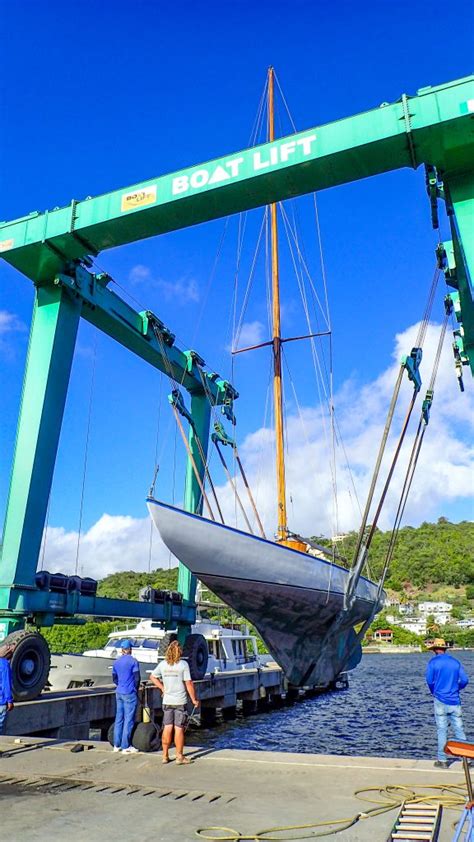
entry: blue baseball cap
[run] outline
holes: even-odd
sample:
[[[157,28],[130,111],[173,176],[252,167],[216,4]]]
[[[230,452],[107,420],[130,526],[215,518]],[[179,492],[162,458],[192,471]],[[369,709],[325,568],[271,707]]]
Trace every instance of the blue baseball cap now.
[[[125,639],[121,641],[121,649],[124,650],[130,649],[132,648],[132,644],[130,640],[126,639]]]

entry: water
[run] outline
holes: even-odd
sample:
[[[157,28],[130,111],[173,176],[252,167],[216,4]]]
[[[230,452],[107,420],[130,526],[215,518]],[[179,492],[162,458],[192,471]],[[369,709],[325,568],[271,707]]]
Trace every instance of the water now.
[[[307,699],[290,707],[250,717],[220,726],[188,733],[188,743],[219,749],[242,749],[368,756],[370,755],[428,759],[436,757],[436,735],[432,699],[424,680],[426,665],[432,655],[428,653],[394,655],[365,655],[360,665],[350,676],[350,686],[348,690]],[[464,723],[467,739],[474,741],[474,652],[455,652],[472,681],[461,694]]]

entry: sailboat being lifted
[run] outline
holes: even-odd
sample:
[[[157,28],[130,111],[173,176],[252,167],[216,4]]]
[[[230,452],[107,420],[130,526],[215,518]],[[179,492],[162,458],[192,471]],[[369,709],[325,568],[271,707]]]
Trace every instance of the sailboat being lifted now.
[[[320,558],[308,553],[308,544],[290,533],[287,522],[282,381],[282,348],[280,302],[277,206],[273,203],[270,207],[272,278],[272,338],[278,520],[276,541],[271,541],[181,510],[151,498],[147,502],[152,518],[166,546],[183,563],[209,588],[234,609],[253,623],[289,680],[296,685],[326,685],[332,682],[342,670],[355,667],[361,658],[361,646],[353,626],[368,621],[380,608],[384,596],[377,584],[347,569],[327,559],[330,551],[320,546]],[[270,67],[268,79],[268,113],[269,141],[274,141],[274,71]]]

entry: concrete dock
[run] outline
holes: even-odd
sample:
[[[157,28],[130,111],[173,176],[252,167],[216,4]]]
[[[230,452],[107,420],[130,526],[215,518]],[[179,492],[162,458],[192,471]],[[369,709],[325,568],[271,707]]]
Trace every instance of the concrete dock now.
[[[11,840],[26,838],[33,842],[58,842],[70,838],[77,842],[109,842],[141,840],[147,837],[164,842],[186,842],[197,839],[197,828],[221,826],[240,832],[245,840],[266,828],[349,818],[373,806],[357,799],[354,791],[364,787],[383,787],[389,784],[404,784],[410,787],[438,786],[446,783],[462,786],[464,780],[459,763],[448,770],[434,769],[432,762],[396,759],[188,748],[188,754],[195,759],[190,766],[162,765],[160,754],[115,755],[108,744],[83,741],[84,751],[71,753],[74,743],[43,739],[2,737],[0,741],[0,839]],[[397,810],[373,818],[364,819],[336,836],[345,842],[385,842],[392,827]],[[461,809],[444,811],[439,841],[446,842],[452,838],[452,824]],[[310,830],[269,835],[274,839],[309,838]],[[235,838],[229,831],[209,831],[208,836]]]
[[[27,735],[61,739],[89,739],[91,729],[100,731],[102,738],[106,739],[108,729],[115,716],[115,685],[73,689],[57,692],[46,692],[32,701],[16,703],[13,712],[8,716],[6,734],[11,735]],[[241,714],[246,715],[292,703],[297,700],[324,692],[329,688],[312,688],[298,689],[289,685],[281,669],[277,665],[258,669],[228,671],[210,676],[195,682],[196,691],[201,702],[200,713],[203,722],[209,724],[215,721],[217,710],[232,718],[238,706]],[[141,697],[157,722],[161,720],[161,693],[149,684],[145,696]],[[330,689],[347,686],[347,679],[341,676]],[[141,721],[141,708],[136,717]]]

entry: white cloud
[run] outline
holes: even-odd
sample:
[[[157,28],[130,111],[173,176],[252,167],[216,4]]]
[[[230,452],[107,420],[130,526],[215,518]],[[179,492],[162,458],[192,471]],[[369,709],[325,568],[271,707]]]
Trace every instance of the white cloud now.
[[[445,514],[445,506],[473,497],[474,454],[470,441],[470,430],[474,422],[474,392],[469,382],[464,393],[459,391],[447,335],[438,372],[430,421],[425,437],[405,516],[405,522],[413,525]],[[302,407],[301,418],[292,414],[287,420],[288,458],[287,463],[288,515],[290,527],[304,535],[325,534],[359,528],[360,516],[341,445],[336,447],[338,502],[336,523],[331,473],[329,465],[330,439],[325,435],[321,408]],[[418,325],[414,325],[395,337],[392,364],[372,382],[361,386],[354,381],[347,381],[335,396],[336,410],[345,448],[362,508],[365,502],[401,358],[415,343]],[[275,499],[274,436],[271,430],[262,428],[247,436],[240,449],[268,534],[275,529]],[[423,385],[415,407],[403,451],[391,485],[379,524],[385,530],[392,526],[425,393],[428,387],[440,330],[439,326],[431,325],[427,333],[421,370]],[[378,487],[380,493],[413,390],[405,374]],[[230,487],[219,489],[227,522],[235,522],[235,508]],[[326,415],[326,430],[330,426]]]
[[[244,322],[241,326],[233,341],[233,346],[231,350],[236,351],[234,350],[245,348],[259,344],[264,341],[264,333],[265,329],[263,324],[260,321],[256,320],[251,322]]]
[[[407,508],[404,522],[413,525],[446,514],[446,506],[473,497],[474,454],[471,443],[474,420],[474,387],[468,382],[464,393],[459,392],[447,335],[440,363],[430,421],[425,437]],[[287,421],[288,458],[287,463],[288,515],[290,528],[304,535],[326,534],[358,528],[360,515],[347,471],[342,446],[336,448],[338,496],[338,520],[336,524],[329,459],[330,443],[324,433],[322,410],[318,407],[302,407],[303,429],[300,417],[291,414]],[[409,352],[415,341],[418,326],[414,325],[397,336],[394,343],[393,363],[372,382],[361,386],[353,380],[345,382],[334,398],[345,447],[362,507],[368,490],[381,437],[402,354]],[[150,520],[104,514],[81,539],[79,565],[84,573],[98,578],[116,570],[146,570],[148,566]],[[260,428],[247,436],[239,448],[268,536],[274,532],[276,512],[275,499],[274,436],[271,429]],[[406,467],[424,396],[430,379],[432,364],[440,332],[439,326],[431,325],[427,333],[422,368],[423,386],[416,404],[405,447],[390,489],[379,525],[385,530],[392,526]],[[47,534],[45,568],[70,573],[74,571],[77,533],[50,527]],[[405,374],[382,473],[383,482],[412,392],[412,387]],[[228,483],[217,489],[227,524],[244,527]],[[152,567],[169,564],[169,555],[155,531]],[[246,501],[245,490],[239,485],[242,500]]]
[[[80,575],[91,576],[98,579],[114,572],[126,570],[144,571],[148,569],[150,546],[150,529],[151,523],[149,518],[133,518],[129,516],[103,514],[99,520],[87,531],[81,535],[77,570]],[[43,567],[51,572],[62,572],[69,575],[76,573],[76,560],[78,541],[78,531],[67,531],[61,527],[48,527],[44,538],[45,542]],[[160,567],[167,567],[170,562],[170,554],[162,542],[154,526],[152,532],[152,543],[151,570]],[[177,562],[171,557],[171,566]]]
[[[134,284],[138,284],[152,280],[152,274],[150,268],[142,264],[136,264],[131,270],[129,274],[129,280]]]
[[[9,356],[13,353],[13,339],[12,335],[26,332],[27,328],[25,324],[13,313],[4,310],[0,310],[0,353]]]
[[[142,264],[138,264],[132,268],[129,274],[129,280],[135,285],[146,285],[148,289],[153,288],[159,290],[166,300],[172,300],[176,303],[180,304],[195,303],[200,300],[199,287],[197,281],[192,277],[181,277],[173,281],[165,280],[162,278],[154,276],[150,268]]]

